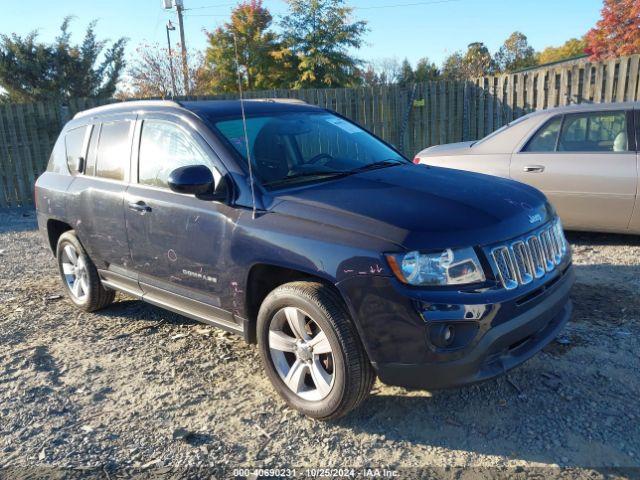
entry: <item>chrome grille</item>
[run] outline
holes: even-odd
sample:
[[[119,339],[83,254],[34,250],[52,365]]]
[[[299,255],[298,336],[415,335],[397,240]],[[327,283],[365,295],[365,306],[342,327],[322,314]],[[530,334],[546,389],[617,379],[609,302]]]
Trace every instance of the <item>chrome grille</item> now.
[[[562,228],[561,222],[558,220],[526,238],[518,239],[509,244],[495,247],[491,250],[491,255],[494,261],[498,278],[504,288],[510,290],[522,285],[530,284],[534,278],[541,278],[547,273],[552,272],[561,262],[567,252],[568,246]]]

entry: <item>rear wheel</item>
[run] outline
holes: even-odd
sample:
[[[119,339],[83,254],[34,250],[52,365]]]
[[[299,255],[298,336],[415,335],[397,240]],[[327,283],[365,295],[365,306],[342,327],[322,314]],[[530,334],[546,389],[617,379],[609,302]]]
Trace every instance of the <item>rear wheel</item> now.
[[[328,286],[314,282],[294,282],[278,287],[265,298],[258,315],[258,337],[261,356],[266,372],[277,391],[290,406],[311,417],[326,420],[339,418],[358,406],[366,399],[375,380],[375,375],[350,317],[338,295]]]
[[[58,241],[56,253],[61,278],[67,295],[75,305],[86,311],[94,311],[105,307],[114,301],[115,291],[104,288],[100,280],[96,267],[84,250],[72,229],[61,235]]]

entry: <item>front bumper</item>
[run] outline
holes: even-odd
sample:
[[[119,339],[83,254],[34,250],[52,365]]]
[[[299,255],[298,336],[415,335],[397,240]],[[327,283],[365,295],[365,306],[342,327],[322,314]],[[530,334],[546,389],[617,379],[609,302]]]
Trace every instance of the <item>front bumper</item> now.
[[[382,364],[376,365],[379,377],[383,383],[411,388],[437,389],[454,387],[486,380],[502,374],[526,361],[551,342],[565,326],[571,316],[572,304],[568,297],[571,282],[566,282],[563,289],[558,290],[544,302],[520,316],[489,330],[471,352],[463,358],[449,362],[414,364]]]
[[[500,375],[529,359],[553,340],[565,326],[571,316],[572,306],[569,295],[576,276],[570,264],[564,266],[541,287],[537,287],[538,293],[530,300],[531,292],[515,297],[491,298],[476,294],[481,305],[468,305],[469,298],[461,296],[460,292],[453,292],[445,298],[439,299],[437,304],[427,302],[426,295],[418,301],[414,298],[402,305],[400,295],[391,294],[387,287],[384,305],[392,305],[392,312],[385,308],[384,327],[380,318],[376,319],[370,315],[357,315],[359,325],[366,349],[382,383],[410,388],[441,389],[482,381]],[[438,314],[452,318],[464,311],[468,316],[471,311],[476,311],[479,328],[476,338],[464,348],[452,351],[439,351],[431,347],[426,339],[430,325],[440,320]],[[435,310],[420,310],[426,305],[437,305]],[[416,311],[416,306],[422,315],[411,315],[410,310]],[[503,292],[495,295],[514,295],[514,292]],[[385,339],[381,341],[381,331],[386,331]],[[454,300],[467,305],[454,304]],[[459,319],[469,318],[463,314]]]

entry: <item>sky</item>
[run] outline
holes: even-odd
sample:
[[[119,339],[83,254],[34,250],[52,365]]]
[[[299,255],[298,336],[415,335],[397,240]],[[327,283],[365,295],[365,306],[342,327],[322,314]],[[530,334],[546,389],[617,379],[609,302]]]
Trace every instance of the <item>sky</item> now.
[[[406,57],[413,63],[425,56],[438,65],[451,53],[464,49],[471,42],[482,40],[493,53],[514,30],[522,31],[536,50],[561,44],[569,38],[581,36],[598,21],[602,0],[348,0],[348,4],[354,7],[354,19],[367,20],[370,31],[365,35],[365,44],[355,55],[366,61],[395,57],[401,60]],[[75,15],[71,28],[74,40],[80,41],[88,23],[95,18],[98,22],[96,29],[99,38],[115,39],[123,36],[129,39],[127,53],[130,59],[139,44],[148,43],[166,44],[165,24],[170,18],[175,23],[175,12],[164,11],[159,0],[2,0],[3,6],[0,15],[0,34],[16,33],[22,35],[34,30],[38,31],[41,39],[49,41],[55,38],[64,15]],[[186,42],[189,49],[205,50],[207,41],[204,30],[212,30],[228,19],[234,0],[184,0]],[[277,20],[286,10],[286,2],[282,0],[263,0]],[[173,32],[173,40],[177,41],[177,32]]]

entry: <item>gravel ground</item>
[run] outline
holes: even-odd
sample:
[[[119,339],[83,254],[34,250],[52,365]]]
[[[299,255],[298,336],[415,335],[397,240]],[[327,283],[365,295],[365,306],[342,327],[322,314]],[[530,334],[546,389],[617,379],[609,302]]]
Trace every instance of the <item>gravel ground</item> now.
[[[571,233],[578,281],[573,292],[575,314],[563,335],[540,354],[505,377],[466,388],[436,392],[410,392],[377,383],[370,399],[349,417],[333,423],[318,423],[284,407],[261,371],[258,352],[239,338],[119,294],[115,305],[94,314],[78,312],[63,296],[53,257],[40,241],[32,210],[0,212],[0,468],[67,467],[83,470],[93,467],[106,479],[123,472],[185,473],[185,468],[211,467],[210,474],[230,475],[235,467],[388,467],[412,473],[411,467],[423,467],[452,478],[465,478],[463,467],[491,467],[486,472],[527,475],[534,471],[566,477],[601,478],[611,474],[611,467],[627,467],[612,472],[621,477],[640,475],[640,295],[640,237]]]

